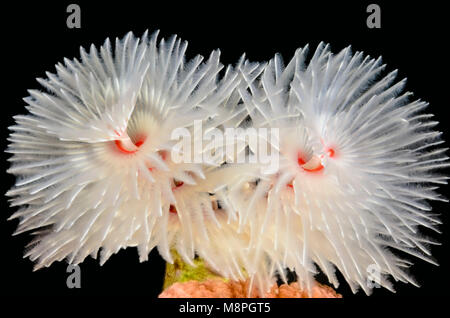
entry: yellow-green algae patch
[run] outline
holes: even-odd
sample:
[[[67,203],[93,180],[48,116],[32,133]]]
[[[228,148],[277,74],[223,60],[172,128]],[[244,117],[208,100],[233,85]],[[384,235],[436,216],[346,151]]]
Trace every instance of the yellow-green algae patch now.
[[[166,263],[166,270],[164,284],[163,288],[164,290],[173,284],[177,282],[185,282],[194,280],[197,281],[203,281],[209,279],[219,279],[223,281],[228,281],[228,279],[219,276],[209,269],[201,258],[196,258],[193,260],[194,266],[188,264],[183,261],[181,257],[176,251],[172,251],[172,256],[174,261],[173,264]]]

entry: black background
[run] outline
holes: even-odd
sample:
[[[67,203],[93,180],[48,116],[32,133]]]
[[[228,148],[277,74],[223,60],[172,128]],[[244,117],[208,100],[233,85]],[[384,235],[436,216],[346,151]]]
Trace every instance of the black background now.
[[[381,7],[381,29],[368,29],[366,23],[368,1],[347,1],[339,4],[320,1],[313,4],[301,1],[290,2],[274,1],[253,3],[222,1],[196,2],[184,1],[180,3],[147,1],[95,2],[77,1],[81,8],[81,29],[67,29],[66,24],[66,7],[71,2],[60,1],[56,3],[16,3],[2,9],[2,71],[1,128],[0,149],[6,149],[7,127],[13,124],[12,115],[25,113],[23,98],[27,96],[27,89],[40,88],[34,78],[45,77],[45,71],[55,72],[54,65],[65,57],[79,57],[79,46],[101,45],[107,37],[121,37],[131,30],[139,37],[147,28],[150,32],[160,28],[162,38],[175,34],[189,42],[188,58],[198,54],[206,56],[214,49],[220,48],[222,64],[236,63],[243,52],[251,61],[266,61],[279,51],[286,60],[291,58],[295,49],[309,43],[312,49],[321,41],[329,42],[334,53],[349,45],[356,51],[363,51],[374,58],[382,55],[388,71],[399,69],[399,79],[408,77],[407,90],[413,91],[416,97],[431,102],[428,111],[435,114],[445,140],[450,140],[448,129],[450,122],[447,111],[449,106],[448,91],[448,50],[441,44],[448,39],[445,11],[438,2],[415,3],[410,1],[390,3],[376,1]],[[32,262],[22,258],[24,247],[31,237],[27,234],[11,237],[18,221],[5,221],[13,213],[4,197],[1,199],[0,236],[1,251],[0,289],[2,294],[15,295],[144,295],[150,299],[156,297],[161,291],[165,264],[156,251],[152,252],[148,262],[139,263],[136,249],[129,248],[114,255],[101,268],[96,260],[87,258],[81,266],[82,289],[70,289],[66,288],[66,263],[56,263],[49,267],[32,273]],[[433,203],[434,211],[442,214],[442,234],[432,234],[444,244],[432,248],[433,255],[440,264],[439,268],[416,259],[411,271],[422,286],[418,288],[400,283],[395,284],[396,294],[376,288],[371,298],[426,297],[442,296],[449,282],[448,265],[448,204]],[[5,193],[14,183],[14,177],[6,174],[8,154],[2,153],[1,193]],[[340,275],[341,285],[338,290],[346,298],[367,297],[362,291],[354,296]],[[440,192],[447,196],[448,188],[444,186]]]

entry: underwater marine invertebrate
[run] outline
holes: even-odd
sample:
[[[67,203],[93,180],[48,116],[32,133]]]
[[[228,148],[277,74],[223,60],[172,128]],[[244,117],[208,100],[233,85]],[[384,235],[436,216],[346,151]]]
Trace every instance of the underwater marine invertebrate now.
[[[431,130],[438,122],[429,120],[433,115],[420,113],[428,104],[421,101],[409,101],[411,93],[400,94],[405,81],[394,84],[396,70],[379,79],[384,66],[381,61],[365,57],[360,51],[353,54],[348,47],[334,56],[324,44],[320,44],[311,59],[307,60],[307,48],[297,50],[293,59],[284,67],[279,55],[270,61],[258,77],[249,81],[250,90],[240,90],[254,125],[278,127],[280,131],[280,145],[270,147],[280,155],[279,169],[273,172],[247,176],[243,175],[229,199],[236,204],[243,223],[250,222],[253,228],[251,241],[259,254],[269,259],[283,277],[284,267],[295,271],[301,287],[310,290],[317,265],[334,285],[338,287],[334,266],[339,269],[354,292],[361,287],[368,295],[372,289],[367,284],[370,266],[375,266],[380,273],[379,284],[391,290],[392,286],[386,277],[391,276],[397,281],[416,283],[405,269],[411,263],[394,253],[396,249],[433,263],[429,247],[434,241],[419,234],[418,227],[423,226],[436,230],[439,220],[432,214],[426,200],[445,200],[435,191],[438,185],[446,183],[447,177],[436,170],[449,166],[444,148],[439,148],[441,133]],[[269,236],[273,242],[269,246],[261,244],[259,238],[262,234]],[[249,184],[253,185],[250,192],[243,191]]]
[[[219,112],[218,106],[229,97],[237,76],[231,70],[219,81],[218,74],[223,67],[219,62],[219,51],[214,51],[206,62],[199,56],[186,63],[184,56],[187,44],[173,37],[167,42],[163,39],[157,44],[157,32],[148,39],[147,34],[137,40],[130,32],[123,40],[116,40],[115,49],[111,48],[109,40],[98,50],[92,45],[89,53],[81,49],[81,61],[65,59],[65,65],[57,64],[57,74],[47,74],[48,80],[38,79],[48,92],[30,91],[30,97],[25,99],[30,114],[16,116],[16,125],[11,127],[10,144],[7,151],[13,154],[9,171],[18,177],[16,185],[7,194],[12,197],[10,205],[22,207],[11,218],[21,218],[17,233],[38,229],[36,238],[26,254],[36,262],[36,268],[50,265],[53,261],[67,258],[70,263],[79,263],[88,255],[96,256],[100,249],[101,263],[105,262],[111,254],[126,246],[138,246],[141,261],[155,245],[167,260],[171,261],[168,224],[171,205],[175,204],[174,191],[179,183],[194,184],[194,177],[203,178],[203,163],[173,163],[170,157],[174,144],[170,139],[172,130],[181,127],[189,128],[194,120],[204,121]]]
[[[81,50],[81,59],[57,65],[56,72],[39,81],[47,91],[31,91],[26,101],[29,114],[16,116],[8,149],[12,154],[9,172],[17,176],[17,183],[7,194],[13,207],[20,207],[11,217],[21,220],[16,233],[34,231],[35,238],[26,253],[39,269],[63,258],[76,265],[88,256],[99,257],[101,264],[123,247],[137,246],[141,262],[155,246],[166,261],[173,262],[172,248],[189,265],[197,255],[221,276],[240,281],[248,280],[248,293],[256,287],[261,295],[270,290],[279,274],[286,283],[286,268],[296,272],[300,290],[313,293],[315,275],[318,266],[336,287],[335,269],[340,270],[354,292],[360,287],[370,294],[367,268],[374,264],[381,274],[379,284],[392,290],[388,277],[416,284],[405,269],[410,263],[394,253],[399,250],[432,262],[428,246],[434,241],[419,235],[419,225],[435,229],[439,221],[431,212],[426,200],[444,200],[435,190],[448,179],[435,170],[449,165],[431,115],[421,113],[427,104],[421,101],[409,101],[409,93],[401,94],[405,81],[394,84],[395,71],[380,79],[383,68],[380,61],[346,49],[335,55],[322,43],[308,61],[307,48],[299,49],[285,68],[279,54],[266,64],[250,63],[243,58],[233,67],[222,68],[217,50],[205,61],[199,56],[185,62],[186,44],[175,37],[157,42],[157,34],[137,39],[130,33],[112,47],[108,40],[100,49]],[[228,128],[257,129],[258,144],[240,144],[235,139],[220,147],[237,146],[232,156],[211,144],[194,145],[205,136],[196,134],[199,121],[206,132],[227,133]],[[275,162],[233,162],[240,155],[250,159],[258,150],[268,148]],[[188,152],[173,140],[173,132],[178,129],[193,137],[184,145],[193,146],[194,153]],[[187,159],[200,154],[203,161],[178,161],[175,157]],[[274,128],[270,136],[260,132]]]

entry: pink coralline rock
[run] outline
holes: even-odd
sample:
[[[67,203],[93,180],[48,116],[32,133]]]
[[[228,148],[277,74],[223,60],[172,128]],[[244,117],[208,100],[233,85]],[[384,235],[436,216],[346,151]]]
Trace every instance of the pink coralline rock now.
[[[249,281],[233,281],[227,282],[217,279],[210,279],[201,282],[197,281],[191,281],[180,283],[175,283],[162,292],[159,296],[161,298],[342,298],[341,294],[337,294],[331,287],[319,284],[312,287],[312,293],[311,297],[308,295],[307,291],[300,289],[298,283],[284,284],[278,287],[276,284],[262,297],[254,288],[249,296],[247,293]]]
[[[292,283],[290,284],[283,284],[280,286],[275,285],[271,288],[269,292],[265,294],[265,298],[342,298],[341,294],[337,294],[330,286],[323,285],[316,283],[312,288],[311,292],[311,296],[309,296],[306,290],[300,289],[298,283]]]

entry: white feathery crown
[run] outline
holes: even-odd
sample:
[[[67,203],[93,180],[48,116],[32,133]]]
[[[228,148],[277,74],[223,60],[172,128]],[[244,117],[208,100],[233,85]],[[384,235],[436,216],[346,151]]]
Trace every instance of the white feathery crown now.
[[[230,66],[221,74],[220,52],[215,50],[205,62],[201,55],[185,62],[186,43],[174,37],[157,41],[158,31],[148,38],[147,31],[140,39],[128,34],[112,46],[108,39],[99,50],[93,44],[88,52],[81,48],[81,59],[68,60],[56,65],[56,74],[47,73],[47,79],[37,79],[46,91],[30,90],[26,101],[29,114],[15,116],[16,124],[12,126],[7,152],[13,154],[8,172],[17,176],[17,182],[7,194],[13,207],[19,208],[11,217],[20,219],[16,234],[33,230],[34,237],[25,256],[36,262],[36,269],[64,259],[73,264],[81,263],[87,256],[100,257],[101,264],[122,248],[136,246],[142,262],[155,246],[164,259],[172,263],[172,248],[189,264],[197,255],[222,276],[233,279],[251,278],[261,290],[267,290],[279,275],[286,282],[286,269],[294,270],[301,286],[310,291],[319,268],[337,288],[336,267],[355,293],[360,288],[370,295],[368,267],[375,264],[381,275],[379,284],[393,291],[389,278],[417,285],[406,269],[411,263],[395,254],[395,249],[434,263],[428,246],[436,242],[419,234],[419,225],[435,230],[440,221],[431,211],[428,200],[445,200],[436,191],[439,185],[446,184],[447,177],[437,170],[449,166],[439,133],[433,130],[437,123],[423,111],[428,104],[419,100],[411,101],[410,93],[402,93],[406,80],[395,82],[396,71],[383,76],[384,64],[359,52],[352,54],[349,47],[334,55],[322,42],[309,59],[307,47],[298,50],[285,67],[279,54],[267,63],[251,63],[243,56],[234,67]],[[181,151],[171,138],[172,132],[179,127],[195,134],[194,121],[201,122],[205,130],[248,127],[278,129],[277,144],[265,136],[262,144],[280,160],[276,171],[268,171],[263,163],[235,163],[224,154],[209,162],[175,162],[170,155]],[[236,151],[249,157],[258,150],[248,142]],[[208,152],[210,144],[197,151]]]

